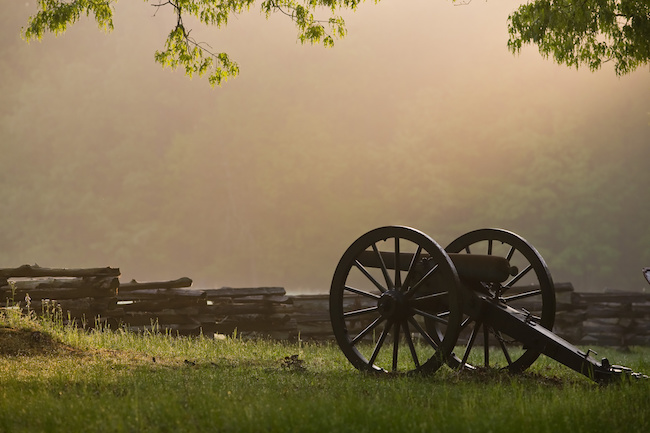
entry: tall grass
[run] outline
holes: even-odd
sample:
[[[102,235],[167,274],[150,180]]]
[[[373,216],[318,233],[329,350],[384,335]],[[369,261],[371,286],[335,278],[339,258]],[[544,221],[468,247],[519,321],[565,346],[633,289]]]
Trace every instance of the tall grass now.
[[[245,340],[232,336],[220,341],[208,337],[189,338],[154,333],[142,334],[105,330],[83,331],[58,324],[54,321],[39,322],[5,312],[0,319],[0,326],[47,333],[65,349],[31,356],[13,354],[0,356],[0,432],[318,432],[343,431],[366,432],[595,432],[650,432],[650,413],[647,409],[650,381],[599,386],[551,360],[540,358],[525,375],[513,376],[498,370],[461,373],[445,368],[430,376],[386,377],[360,373],[352,368],[335,345],[300,342],[286,343],[263,340]],[[601,348],[602,355],[646,373],[650,372],[650,349],[634,348],[626,353]]]

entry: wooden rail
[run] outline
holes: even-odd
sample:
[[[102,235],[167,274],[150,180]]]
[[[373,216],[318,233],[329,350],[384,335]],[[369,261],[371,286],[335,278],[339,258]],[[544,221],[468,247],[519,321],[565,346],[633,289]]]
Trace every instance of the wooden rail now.
[[[276,339],[311,339],[326,340],[333,339],[329,317],[329,298],[327,294],[288,295],[283,287],[220,288],[204,289],[191,288],[192,280],[186,277],[168,281],[141,282],[133,281],[121,283],[118,278],[120,271],[116,268],[70,269],[52,269],[26,265],[16,268],[0,270],[0,303],[5,306],[14,306],[40,313],[55,306],[63,315],[64,323],[68,318],[78,325],[92,327],[98,324],[113,328],[122,327],[133,331],[156,330],[184,335],[213,334],[268,337]],[[556,283],[557,311],[554,332],[574,344],[615,346],[650,345],[650,293],[611,292],[599,293],[574,292],[571,283]],[[534,313],[541,307],[533,301],[517,304]]]

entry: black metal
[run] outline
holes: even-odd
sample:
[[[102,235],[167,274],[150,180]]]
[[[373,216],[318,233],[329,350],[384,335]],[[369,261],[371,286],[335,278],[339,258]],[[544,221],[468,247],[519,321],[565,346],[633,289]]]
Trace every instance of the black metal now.
[[[606,358],[599,361],[590,356],[590,351],[585,352],[530,319],[527,313],[517,310],[498,300],[490,299],[482,295],[477,295],[475,291],[466,288],[464,296],[475,296],[480,304],[478,317],[485,323],[490,323],[491,327],[519,341],[525,342],[531,349],[539,352],[551,358],[599,383],[617,380],[623,377],[640,378],[647,378],[646,375],[632,372],[629,368],[610,364]]]
[[[600,361],[551,332],[555,314],[555,299],[552,279],[544,260],[530,244],[514,233],[496,229],[482,229],[463,235],[443,250],[430,238],[423,233],[407,227],[389,226],[368,232],[351,245],[341,259],[335,272],[330,293],[330,316],[335,337],[345,356],[358,369],[391,373],[436,371],[444,362],[454,368],[476,369],[467,362],[482,328],[483,338],[483,365],[490,367],[490,341],[494,340],[503,353],[509,371],[520,372],[530,366],[542,353],[597,382],[607,382],[625,377],[637,378],[648,377],[621,366],[613,365],[605,358]],[[461,360],[452,352],[461,331],[467,328],[472,329]],[[537,301],[541,311],[537,317],[516,303],[532,299]],[[392,340],[391,354],[382,355],[382,349],[391,336]],[[384,324],[378,339],[366,342]],[[526,287],[517,287],[514,283],[529,280]],[[407,355],[400,357],[402,346],[407,346]],[[512,351],[518,344],[521,354]],[[648,269],[644,269],[644,275],[650,279]],[[486,241],[485,251],[479,251]]]
[[[422,232],[406,227],[389,226],[370,231],[355,241],[344,254],[335,271],[330,292],[330,317],[335,337],[345,356],[357,369],[387,373],[433,372],[446,362],[457,340],[461,317],[460,282],[450,258],[439,245]],[[436,321],[446,328],[445,336],[430,335],[425,324],[426,320]],[[446,312],[443,318],[437,315],[441,312]],[[431,291],[435,285],[437,292]]]
[[[548,329],[552,329],[555,316],[555,293],[552,279],[546,263],[536,249],[522,237],[512,232],[500,229],[481,229],[466,233],[449,244],[445,250],[451,255],[475,256],[477,254],[486,254],[490,257],[503,260],[510,271],[510,278],[502,281],[489,281],[483,278],[478,281],[458,271],[464,286],[471,284],[473,289],[492,299],[498,299],[516,309],[522,308],[522,302],[534,301],[539,304],[540,316],[530,318]],[[507,368],[513,372],[525,371],[541,354],[527,345],[525,341],[509,339],[508,344],[511,349],[506,358]],[[503,330],[497,328],[490,323],[478,320],[486,324],[482,346],[491,345],[504,347],[505,342],[499,332]],[[477,305],[468,305],[477,301],[470,296],[463,306],[464,319],[471,322],[477,320]],[[451,368],[463,367],[467,368],[472,366],[466,363],[462,364],[457,356],[453,355],[447,360]],[[483,348],[483,365],[490,365],[489,352]]]

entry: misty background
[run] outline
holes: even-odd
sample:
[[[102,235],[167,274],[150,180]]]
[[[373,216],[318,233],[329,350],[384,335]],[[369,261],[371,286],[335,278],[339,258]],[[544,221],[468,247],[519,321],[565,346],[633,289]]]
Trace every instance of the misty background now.
[[[595,73],[558,66],[528,46],[516,57],[507,50],[507,17],[522,1],[512,0],[475,1],[463,7],[446,0],[386,0],[362,5],[356,12],[344,12],[349,34],[332,49],[298,44],[293,23],[279,14],[267,20],[256,8],[231,20],[223,30],[194,25],[192,35],[240,63],[241,75],[212,91],[205,79],[189,79],[180,71],[163,70],[154,60],[176,18],[143,2],[118,2],[115,13],[115,31],[105,35],[86,17],[58,38],[48,34],[41,43],[26,44],[19,32],[36,9],[35,1],[4,1],[0,20],[0,204],[0,268],[36,263],[46,267],[120,267],[123,280],[153,281],[189,276],[197,287],[283,286],[290,292],[326,292],[340,256],[357,237],[378,226],[396,224],[419,228],[444,246],[467,231],[485,227],[509,228],[529,240],[543,255],[556,282],[572,281],[577,290],[646,290],[641,268],[650,266],[650,78],[647,66],[626,77],[616,77],[610,64]]]

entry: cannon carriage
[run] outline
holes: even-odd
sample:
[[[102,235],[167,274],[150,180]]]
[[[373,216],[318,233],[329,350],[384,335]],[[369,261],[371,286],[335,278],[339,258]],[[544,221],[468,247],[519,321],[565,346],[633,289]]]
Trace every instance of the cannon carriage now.
[[[408,227],[388,226],[370,231],[359,238],[345,251],[334,273],[329,297],[331,325],[339,347],[352,365],[361,370],[393,374],[420,372],[433,373],[445,364],[457,369],[499,366],[514,372],[523,372],[543,353],[599,383],[623,377],[645,377],[624,367],[613,365],[606,359],[596,360],[593,351],[584,352],[552,333],[556,307],[554,284],[546,263],[537,250],[518,234],[499,229],[481,229],[464,234],[443,248],[423,232]]]

